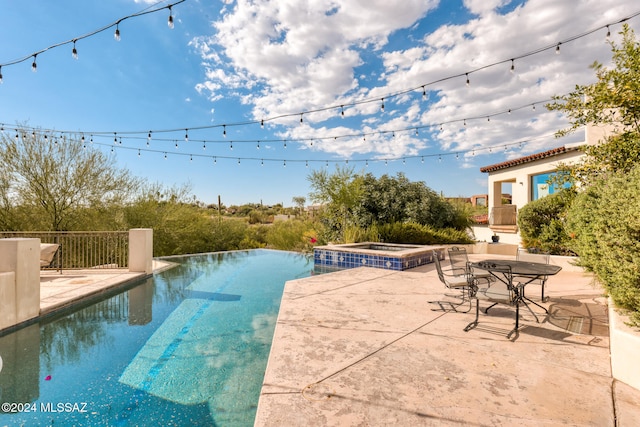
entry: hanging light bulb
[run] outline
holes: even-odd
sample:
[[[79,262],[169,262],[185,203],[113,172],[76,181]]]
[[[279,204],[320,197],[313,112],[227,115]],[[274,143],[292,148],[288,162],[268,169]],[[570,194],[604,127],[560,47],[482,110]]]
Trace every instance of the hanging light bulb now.
[[[283,148],[286,149],[287,148],[287,144],[285,139],[283,143]]]
[[[190,155],[190,162],[194,161],[193,160],[192,155]]]
[[[141,152],[139,148],[138,150],[138,156],[140,159],[141,156]]]
[[[422,89],[422,99],[425,100],[427,99],[427,96],[425,87],[423,84]]]
[[[206,151],[206,141],[203,141],[203,151]]]
[[[265,165],[264,164],[264,160],[262,158],[261,160],[261,166]]]
[[[77,60],[78,58],[78,53],[76,47],[76,41],[74,38],[73,42],[72,55],[73,58]]]
[[[488,115],[487,117],[487,121],[489,122],[490,121],[490,117]]]
[[[303,121],[303,113],[301,113],[300,116],[300,122],[302,125]]]
[[[606,27],[607,29],[606,38],[608,41],[611,35],[609,25],[607,25]]]
[[[151,145],[150,144],[150,142],[152,137],[152,133],[153,132],[149,131],[147,139],[147,146]]]
[[[305,167],[308,168],[308,160],[305,160]]]
[[[424,156],[422,156],[421,159],[421,163],[424,164]]]
[[[218,164],[217,163],[217,159],[218,158],[214,157],[214,165]]]
[[[230,141],[230,150],[233,150],[233,141]]]
[[[384,107],[385,109],[384,102],[384,98],[382,98],[381,101],[381,112],[384,112]]]
[[[365,167],[368,167],[369,163],[368,165],[368,160],[366,160],[365,163]]]
[[[441,155],[439,155],[438,160],[440,163],[442,160]]]
[[[117,135],[114,131],[114,144],[117,144]]]
[[[511,65],[510,72],[513,73],[515,69],[514,63],[514,59],[511,59]]]
[[[91,135],[90,138],[90,143],[93,144],[93,135]],[[46,140],[46,136],[45,134],[45,138]]]
[[[535,104],[532,104],[532,110],[534,110],[535,112],[536,108]]]
[[[555,52],[556,54],[560,54],[560,48],[561,42],[559,42],[556,47]]]
[[[260,148],[260,141],[257,141],[257,147],[256,147],[258,151]]]
[[[283,160],[283,167],[286,168],[286,160]]]
[[[240,158],[238,158],[238,165],[240,165],[241,161],[240,162]]]
[[[176,151],[179,147],[177,141],[176,140],[175,145]]]
[[[188,134],[188,129],[185,129],[185,136],[184,138],[186,143],[188,143],[189,139]]]
[[[1,65],[0,67],[0,85],[3,81],[3,77],[1,71]]]
[[[419,132],[417,127],[415,130],[415,135],[418,136],[419,136]]]
[[[116,24],[116,29],[114,33],[114,38],[116,41],[120,41],[121,39],[119,27],[119,23]]]
[[[263,127],[264,129],[264,119],[261,119],[260,125],[262,129]]]
[[[174,20],[172,14],[172,9],[171,4],[169,7],[168,5],[169,12],[168,23],[168,27],[171,29],[175,28],[174,27]]]
[[[226,125],[223,125],[223,137],[227,138],[226,137]]]
[[[344,106],[341,105],[341,117],[344,118],[345,116],[344,110]]]
[[[465,73],[466,77],[466,86],[469,86],[470,84],[469,76],[468,73]]]
[[[167,158],[167,154],[168,153],[164,152],[164,157],[165,161]]]
[[[33,72],[37,72],[37,65],[36,60],[37,54],[34,54],[33,57],[33,61],[31,67]]]

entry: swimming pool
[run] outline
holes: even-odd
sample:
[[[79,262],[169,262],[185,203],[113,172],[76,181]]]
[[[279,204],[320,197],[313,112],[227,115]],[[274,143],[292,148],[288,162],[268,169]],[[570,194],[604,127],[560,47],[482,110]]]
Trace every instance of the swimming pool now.
[[[46,323],[32,325],[0,338],[0,355],[4,363],[0,375],[0,403],[14,403],[15,414],[0,410],[0,425],[80,425],[137,426],[141,425],[240,426],[253,425],[259,396],[285,281],[308,276],[313,272],[313,258],[299,254],[266,250],[253,250],[179,257],[166,259],[179,265],[154,276],[125,292]]]

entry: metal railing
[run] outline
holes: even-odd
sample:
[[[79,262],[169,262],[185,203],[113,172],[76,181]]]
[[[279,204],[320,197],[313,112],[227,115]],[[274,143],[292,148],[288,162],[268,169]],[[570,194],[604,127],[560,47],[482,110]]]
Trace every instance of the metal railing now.
[[[54,243],[60,245],[50,265],[44,268],[60,270],[77,269],[97,269],[128,268],[129,250],[129,231],[105,231],[103,232],[0,232],[0,238],[39,238],[42,243]]]

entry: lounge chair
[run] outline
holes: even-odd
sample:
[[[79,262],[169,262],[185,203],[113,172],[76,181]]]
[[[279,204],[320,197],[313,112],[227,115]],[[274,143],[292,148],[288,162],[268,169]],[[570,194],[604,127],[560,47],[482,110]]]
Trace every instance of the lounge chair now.
[[[59,244],[40,243],[40,268],[45,268],[50,267],[57,252],[60,246]]]

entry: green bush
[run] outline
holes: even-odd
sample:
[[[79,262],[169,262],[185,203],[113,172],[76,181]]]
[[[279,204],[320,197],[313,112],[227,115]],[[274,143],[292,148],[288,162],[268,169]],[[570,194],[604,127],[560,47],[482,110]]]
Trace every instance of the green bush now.
[[[289,220],[287,221],[278,221],[269,227],[266,236],[267,246],[276,249],[304,252],[308,252],[312,250],[311,233],[309,231],[313,230],[313,224],[307,221],[295,220]]]
[[[594,272],[618,307],[631,310],[630,319],[635,326],[640,326],[640,191],[640,166],[636,166],[631,172],[613,174],[596,182],[586,191],[580,194],[568,212],[567,228],[572,239],[572,245],[579,254],[582,263]]]
[[[443,228],[437,229],[430,226],[411,222],[404,223],[398,222],[378,226],[378,232],[380,236],[380,240],[388,243],[413,244],[435,244],[456,243],[461,244],[474,243],[464,231],[451,228]]]
[[[536,248],[555,255],[575,255],[569,246],[569,237],[565,230],[565,224],[566,212],[574,197],[574,190],[565,189],[558,192],[528,203],[519,210],[517,222],[524,248]]]

